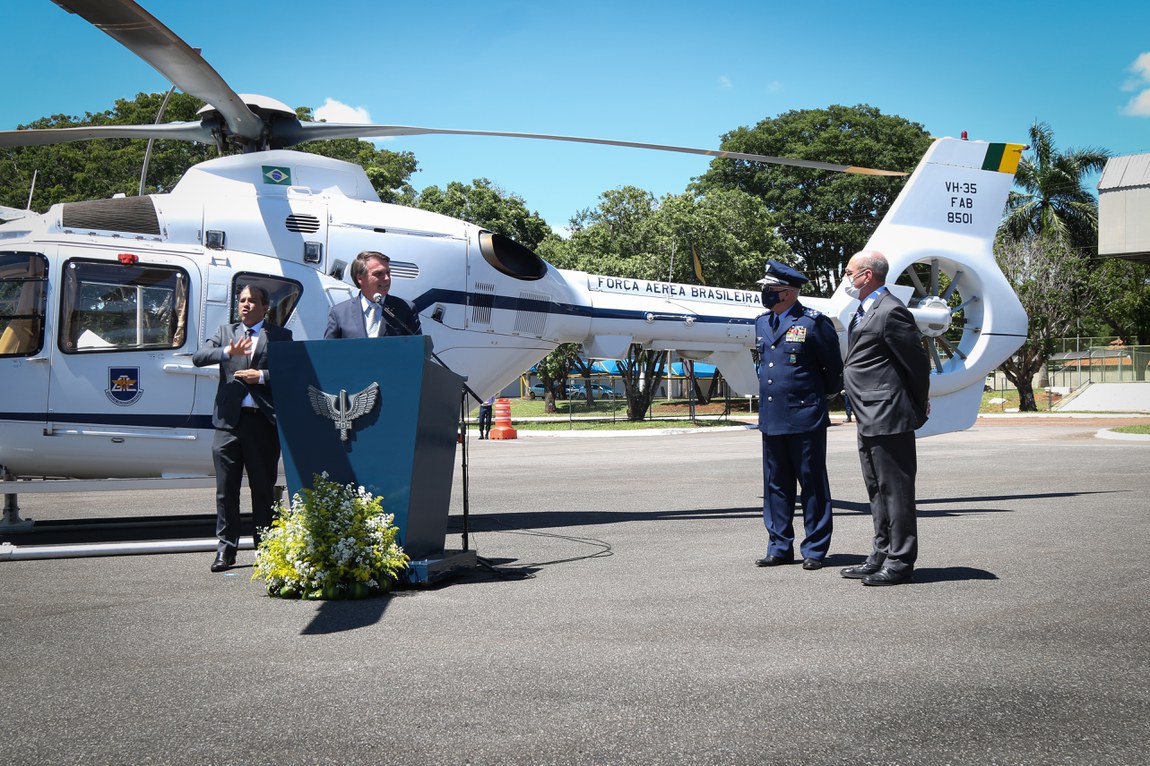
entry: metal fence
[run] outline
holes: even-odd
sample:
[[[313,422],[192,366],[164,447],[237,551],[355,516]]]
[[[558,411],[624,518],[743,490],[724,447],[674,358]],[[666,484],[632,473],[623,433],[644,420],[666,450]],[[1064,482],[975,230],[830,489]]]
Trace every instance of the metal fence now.
[[[1052,355],[1045,369],[1036,376],[1034,382],[1035,387],[1074,390],[1089,383],[1132,382],[1150,382],[1150,345],[1129,346],[1114,338],[1068,338],[1059,342],[1057,352]],[[996,370],[987,381],[987,385],[996,390],[1014,389],[1001,370]]]

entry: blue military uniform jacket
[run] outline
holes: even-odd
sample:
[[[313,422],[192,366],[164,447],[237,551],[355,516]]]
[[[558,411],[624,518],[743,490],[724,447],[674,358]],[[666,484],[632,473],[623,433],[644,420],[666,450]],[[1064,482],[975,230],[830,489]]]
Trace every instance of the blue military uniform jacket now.
[[[779,318],[778,328],[773,330],[770,325],[771,311],[760,315],[756,321],[756,344],[760,360],[759,374],[760,398],[759,428],[766,435],[781,435],[807,432],[830,425],[825,397],[841,391],[843,366],[838,337],[831,320],[817,311],[803,307],[799,301]]]

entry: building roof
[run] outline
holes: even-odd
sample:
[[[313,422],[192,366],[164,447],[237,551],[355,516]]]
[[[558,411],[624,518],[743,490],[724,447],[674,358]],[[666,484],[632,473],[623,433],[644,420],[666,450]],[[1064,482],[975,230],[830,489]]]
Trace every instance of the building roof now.
[[[1142,186],[1150,186],[1150,154],[1141,154],[1115,157],[1108,159],[1098,183],[1098,188],[1100,192],[1132,188]]]

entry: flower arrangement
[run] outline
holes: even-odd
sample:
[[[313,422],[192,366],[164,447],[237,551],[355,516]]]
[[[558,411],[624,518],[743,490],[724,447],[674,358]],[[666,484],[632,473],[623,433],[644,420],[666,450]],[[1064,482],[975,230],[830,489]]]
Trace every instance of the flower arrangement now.
[[[386,592],[408,564],[409,558],[396,543],[398,529],[393,523],[394,515],[384,513],[380,499],[353,484],[343,485],[330,481],[325,473],[313,477],[313,487],[293,496],[290,508],[281,508],[270,529],[262,532],[252,578],[266,580],[269,595],[285,598],[325,599],[360,598]]]

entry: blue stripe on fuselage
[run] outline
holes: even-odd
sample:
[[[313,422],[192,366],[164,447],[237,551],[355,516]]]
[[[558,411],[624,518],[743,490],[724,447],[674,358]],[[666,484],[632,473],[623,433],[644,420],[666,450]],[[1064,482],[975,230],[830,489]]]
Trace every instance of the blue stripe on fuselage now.
[[[611,309],[594,308],[587,306],[481,293],[470,294],[491,302],[492,308],[514,311],[530,311],[538,313],[599,319],[640,320],[646,318],[651,310]],[[425,308],[437,303],[465,307],[469,305],[467,292],[454,290],[434,289],[425,292],[413,301],[418,313],[422,313]],[[684,315],[694,316],[696,322],[723,324],[754,324],[755,318],[699,314],[684,311]],[[678,316],[661,316],[655,320],[681,321]]]

